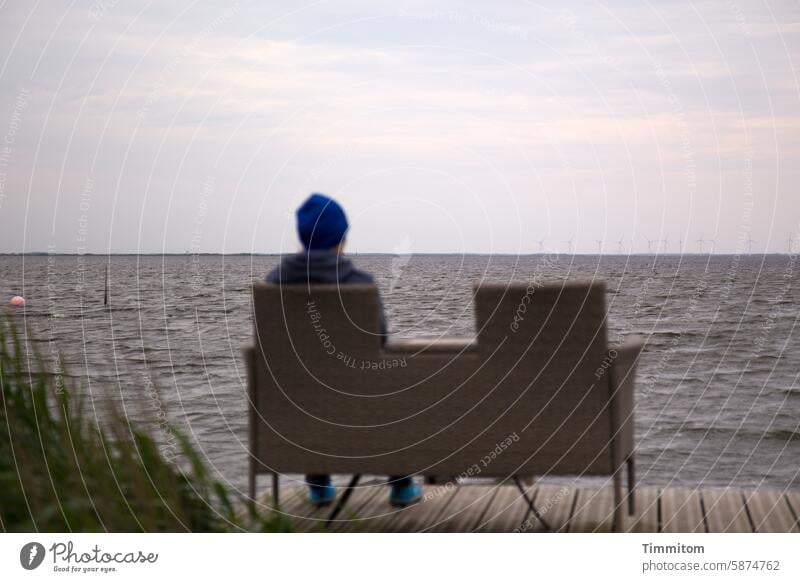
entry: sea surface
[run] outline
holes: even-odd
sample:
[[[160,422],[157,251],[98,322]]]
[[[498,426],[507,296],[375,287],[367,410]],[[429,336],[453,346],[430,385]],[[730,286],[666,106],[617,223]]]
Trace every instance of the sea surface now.
[[[800,299],[800,267],[795,256],[660,255],[597,256],[360,255],[351,257],[357,266],[376,275],[392,332],[406,337],[473,333],[472,285],[483,280],[495,282],[597,278],[607,281],[611,341],[639,333],[648,341],[638,369],[635,420],[639,479],[649,485],[800,487],[800,331],[797,327]],[[38,352],[51,372],[79,383],[101,422],[105,405],[116,400],[133,419],[148,424],[166,447],[170,436],[160,418],[165,417],[194,441],[220,479],[245,492],[247,480],[246,384],[240,349],[253,338],[249,288],[277,263],[279,257],[265,256],[0,256],[0,310],[14,319],[31,353]],[[28,299],[24,309],[7,306],[8,298],[19,293]],[[106,266],[109,270],[109,308],[103,307]]]

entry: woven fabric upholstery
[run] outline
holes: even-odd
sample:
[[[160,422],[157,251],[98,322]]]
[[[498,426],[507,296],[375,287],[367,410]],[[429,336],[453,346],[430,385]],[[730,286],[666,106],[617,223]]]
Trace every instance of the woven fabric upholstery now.
[[[538,286],[485,284],[475,288],[476,338],[473,342],[380,342],[378,290],[372,285],[255,285],[253,291],[255,326],[254,348],[245,352],[250,373],[251,442],[256,472],[468,475],[498,477],[557,474],[609,474],[632,451],[633,372],[638,349],[624,352],[621,369],[609,355],[605,322],[605,288],[600,282],[570,282]],[[617,436],[612,460],[612,436]]]

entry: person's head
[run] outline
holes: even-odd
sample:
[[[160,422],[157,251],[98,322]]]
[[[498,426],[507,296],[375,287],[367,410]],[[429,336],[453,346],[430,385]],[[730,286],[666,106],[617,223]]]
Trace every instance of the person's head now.
[[[337,202],[323,194],[313,193],[296,211],[298,233],[304,248],[309,251],[318,251],[323,250],[338,254],[342,252],[348,227],[347,219],[343,210]]]

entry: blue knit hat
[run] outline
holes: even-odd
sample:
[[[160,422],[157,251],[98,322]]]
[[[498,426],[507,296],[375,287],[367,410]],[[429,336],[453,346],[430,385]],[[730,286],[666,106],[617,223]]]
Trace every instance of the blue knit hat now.
[[[305,248],[309,250],[326,250],[337,246],[343,240],[348,228],[348,223],[344,211],[336,201],[322,194],[314,193],[297,209],[297,226],[299,236]]]

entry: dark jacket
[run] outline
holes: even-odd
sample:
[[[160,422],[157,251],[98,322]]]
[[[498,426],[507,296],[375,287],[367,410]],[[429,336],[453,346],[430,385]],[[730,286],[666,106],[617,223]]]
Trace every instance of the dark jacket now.
[[[316,283],[363,284],[375,284],[372,276],[355,268],[350,260],[343,256],[333,254],[327,251],[310,251],[284,256],[279,265],[265,276],[268,283],[285,284]],[[380,331],[383,343],[388,333],[385,315],[382,304],[380,304]]]

